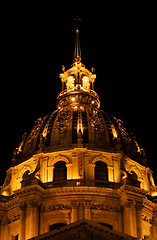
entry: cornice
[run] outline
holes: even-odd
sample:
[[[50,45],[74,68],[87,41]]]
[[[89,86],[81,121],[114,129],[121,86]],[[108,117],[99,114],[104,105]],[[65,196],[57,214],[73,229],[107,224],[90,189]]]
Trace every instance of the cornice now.
[[[145,190],[140,188],[128,185],[122,185],[119,189],[118,191],[121,197],[123,194],[131,194],[136,196],[145,197],[148,193],[149,192]]]
[[[15,191],[14,193],[16,197],[27,196],[25,195],[32,194],[36,194],[40,196],[42,196],[42,195],[44,192],[44,190],[41,186],[37,185],[31,185],[33,186],[28,186]]]
[[[119,196],[116,189],[103,188],[99,187],[89,187],[83,186],[85,187],[72,187],[54,188],[48,189],[44,191],[43,198],[54,196],[53,197],[72,195],[83,195],[81,196],[88,194],[88,195],[92,195],[94,194],[95,196],[98,195],[101,197],[107,196],[106,197],[118,198],[119,200]]]

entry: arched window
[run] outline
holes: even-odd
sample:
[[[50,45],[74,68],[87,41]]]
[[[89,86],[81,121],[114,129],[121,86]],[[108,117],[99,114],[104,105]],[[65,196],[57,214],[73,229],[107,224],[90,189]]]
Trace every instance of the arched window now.
[[[50,225],[49,228],[50,231],[57,229],[58,229],[63,226],[66,226],[68,224],[64,223],[55,223],[57,224]]]
[[[23,175],[22,177],[23,179],[24,180],[28,178],[30,174],[30,171],[28,169]]]
[[[101,161],[98,161],[94,164],[96,164],[95,169],[95,179],[97,180],[101,180],[108,181],[108,171],[106,163],[105,163]]]
[[[131,175],[132,179],[137,181],[137,174],[133,171],[131,171]]]
[[[67,178],[67,172],[66,163],[64,161],[60,161],[56,163],[55,162],[54,169],[54,181],[59,180],[66,180]]]

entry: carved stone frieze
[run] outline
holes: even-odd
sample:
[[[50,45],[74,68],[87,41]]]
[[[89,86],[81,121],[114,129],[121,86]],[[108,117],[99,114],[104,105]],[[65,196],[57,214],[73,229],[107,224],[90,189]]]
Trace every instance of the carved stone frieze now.
[[[106,204],[108,205],[98,204],[91,204],[91,209],[103,210],[113,212],[120,212],[120,206],[116,206],[110,205]]]
[[[66,210],[71,209],[71,208],[70,204],[58,204],[56,205],[48,205],[50,206],[42,205],[41,207],[41,211],[44,212],[49,212],[59,210]]]
[[[142,220],[150,224],[154,223],[153,222],[153,218],[151,218],[143,214],[142,215]]]
[[[12,223],[20,219],[20,214],[15,214],[17,215],[13,215],[13,216],[8,218],[8,224]]]

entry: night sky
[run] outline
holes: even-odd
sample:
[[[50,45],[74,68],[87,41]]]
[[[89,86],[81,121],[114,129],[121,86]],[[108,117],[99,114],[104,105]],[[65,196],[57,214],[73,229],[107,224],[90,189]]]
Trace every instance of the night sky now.
[[[135,6],[123,6],[122,10],[120,6],[110,6],[103,9],[99,6],[98,10],[94,9],[90,10],[84,14],[77,9],[68,12],[68,8],[53,7],[45,6],[19,6],[18,11],[15,6],[4,7],[2,18],[1,39],[1,57],[2,61],[1,65],[2,69],[1,74],[1,153],[0,184],[2,186],[4,179],[6,170],[11,166],[11,161],[13,149],[17,147],[21,140],[23,134],[30,131],[37,119],[55,110],[56,106],[56,99],[61,90],[61,82],[58,75],[62,72],[62,65],[65,65],[66,70],[70,67],[73,61],[73,57],[75,41],[75,32],[76,24],[72,19],[79,15],[84,20],[79,24],[82,55],[82,61],[89,70],[94,66],[96,75],[95,90],[99,95],[101,103],[101,109],[122,120],[127,130],[135,135],[141,148],[145,149],[148,160],[148,166],[154,171],[154,175],[157,184],[156,150],[155,145],[157,132],[156,119],[156,58],[157,54],[156,41],[156,31],[154,7],[145,5]]]

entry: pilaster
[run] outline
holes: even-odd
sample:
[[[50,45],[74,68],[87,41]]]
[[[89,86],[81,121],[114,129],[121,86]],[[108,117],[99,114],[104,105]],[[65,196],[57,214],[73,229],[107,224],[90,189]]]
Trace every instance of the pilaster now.
[[[139,240],[142,240],[143,236],[143,232],[142,221],[142,210],[143,206],[142,202],[136,202],[135,206],[136,212],[136,220],[137,232],[137,236]]]
[[[152,230],[152,240],[157,240],[157,208],[154,212],[153,217]]]
[[[128,234],[129,235],[133,236],[133,222],[132,211],[133,201],[129,199],[128,198],[124,205],[123,211],[123,215],[124,223],[123,221],[124,227],[124,233]]]
[[[88,200],[84,202],[85,214],[85,219],[91,220],[91,208],[90,210],[91,206],[91,201],[88,201]]]
[[[26,235],[26,239],[27,239],[37,236],[39,232],[39,211],[40,201],[37,199],[29,199],[27,203],[26,216],[26,224],[27,228]]]
[[[74,200],[75,201],[71,201],[72,210],[71,211],[71,223],[72,223],[78,220],[78,209],[79,203],[78,202]]]
[[[19,240],[25,240],[26,238],[25,239],[26,225],[26,204],[27,203],[23,202],[22,203],[21,202],[19,206],[20,212],[20,219],[19,234]]]
[[[0,240],[8,240],[9,237],[8,232],[8,218],[6,216],[2,216],[0,219],[0,225],[1,229],[0,234],[1,232],[0,238],[1,236]]]

